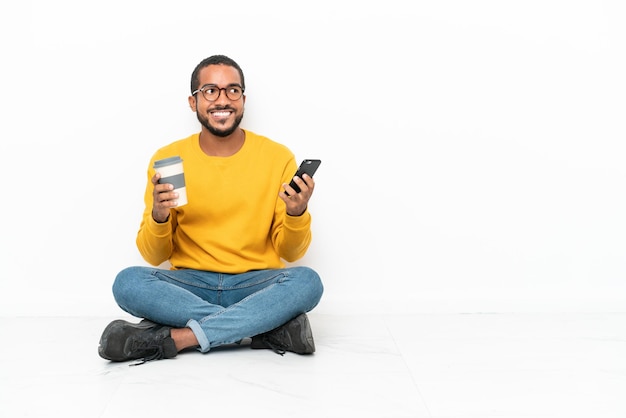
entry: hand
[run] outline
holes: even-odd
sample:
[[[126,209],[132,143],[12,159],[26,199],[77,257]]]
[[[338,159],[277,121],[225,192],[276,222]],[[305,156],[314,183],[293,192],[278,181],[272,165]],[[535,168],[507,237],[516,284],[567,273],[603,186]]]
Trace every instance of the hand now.
[[[287,214],[291,216],[300,216],[306,211],[308,204],[314,190],[315,183],[312,177],[304,173],[303,178],[296,176],[293,179],[300,189],[300,193],[296,193],[295,190],[286,183],[283,184],[284,191],[279,191],[279,197],[285,202]]]
[[[167,221],[170,214],[170,209],[177,206],[177,200],[179,196],[177,192],[173,192],[174,186],[167,183],[163,184],[159,184],[158,181],[161,177],[159,173],[157,173],[152,177],[151,181],[154,186],[153,193],[153,203],[152,216],[155,221],[159,223],[162,223]]]

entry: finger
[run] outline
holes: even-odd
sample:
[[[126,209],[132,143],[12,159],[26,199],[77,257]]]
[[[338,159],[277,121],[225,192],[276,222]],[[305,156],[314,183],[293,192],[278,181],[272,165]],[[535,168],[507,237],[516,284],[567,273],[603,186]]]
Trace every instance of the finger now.
[[[281,194],[286,196],[287,197],[293,196],[297,194],[295,190],[296,189],[294,189],[286,183],[283,183],[282,185],[284,190],[283,191]]]
[[[167,191],[165,192],[159,193],[159,201],[162,203],[167,203],[171,202],[172,203],[176,203],[180,195],[176,192],[171,191]]]
[[[299,194],[303,192],[306,192],[308,188],[307,183],[301,178],[297,176],[295,176],[294,179],[295,185],[296,183],[300,190],[298,193]]]
[[[309,176],[308,174],[304,174],[303,179],[303,180],[309,189],[312,191],[315,185],[315,181],[314,181],[313,177]]]
[[[169,183],[166,183],[162,184],[156,184],[154,188],[155,193],[158,194],[166,193],[171,191],[175,187],[171,184]]]

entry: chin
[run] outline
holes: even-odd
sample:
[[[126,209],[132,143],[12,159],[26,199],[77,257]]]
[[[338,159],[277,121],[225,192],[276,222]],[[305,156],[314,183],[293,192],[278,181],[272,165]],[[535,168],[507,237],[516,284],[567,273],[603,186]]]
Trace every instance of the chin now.
[[[212,134],[219,137],[226,137],[234,133],[239,127],[241,121],[243,117],[243,114],[234,121],[233,125],[227,128],[223,126],[217,127],[208,123],[208,121],[198,117],[198,119],[203,126]]]
[[[209,129],[210,132],[214,135],[220,137],[226,137],[230,135],[236,131],[237,127],[231,127],[233,128],[219,130],[214,128]]]

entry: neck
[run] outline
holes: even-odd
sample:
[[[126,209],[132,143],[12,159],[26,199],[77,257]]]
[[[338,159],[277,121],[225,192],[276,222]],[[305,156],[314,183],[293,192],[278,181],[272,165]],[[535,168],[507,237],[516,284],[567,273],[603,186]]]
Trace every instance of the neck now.
[[[242,129],[238,129],[230,135],[225,137],[219,137],[212,134],[204,128],[200,133],[199,140],[200,146],[204,153],[210,156],[227,157],[233,155],[241,149],[245,140],[245,133]]]

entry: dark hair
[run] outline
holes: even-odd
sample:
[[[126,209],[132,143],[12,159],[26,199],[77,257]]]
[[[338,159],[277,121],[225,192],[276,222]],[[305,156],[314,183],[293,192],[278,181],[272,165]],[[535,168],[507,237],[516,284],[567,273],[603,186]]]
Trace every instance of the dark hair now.
[[[238,70],[241,80],[241,86],[245,91],[245,84],[244,75],[242,70],[240,66],[232,59],[224,55],[213,55],[201,61],[196,67],[193,71],[191,77],[191,91],[192,93],[199,88],[199,78],[198,80],[199,73],[202,69],[210,65],[225,65],[233,67]]]

